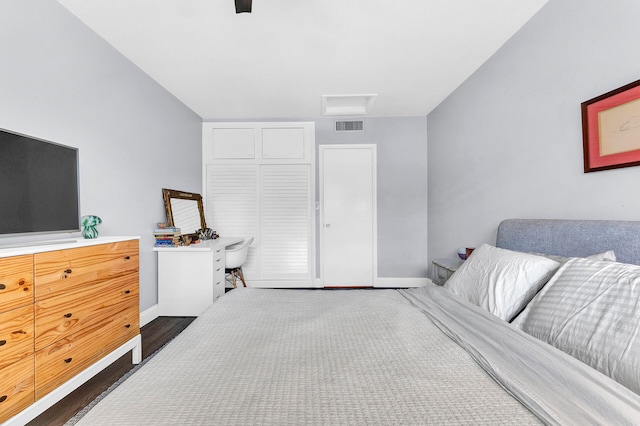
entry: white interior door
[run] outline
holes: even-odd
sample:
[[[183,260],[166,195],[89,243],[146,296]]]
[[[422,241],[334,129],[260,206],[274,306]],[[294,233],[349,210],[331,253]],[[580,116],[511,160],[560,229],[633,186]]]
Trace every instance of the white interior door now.
[[[358,286],[374,286],[377,273],[376,172],[376,145],[321,145],[319,149],[320,160],[321,248],[322,279],[325,287]]]

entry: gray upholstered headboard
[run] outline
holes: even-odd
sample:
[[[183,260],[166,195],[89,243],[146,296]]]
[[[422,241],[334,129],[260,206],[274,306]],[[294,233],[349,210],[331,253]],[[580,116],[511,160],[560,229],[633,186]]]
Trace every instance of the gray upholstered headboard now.
[[[640,265],[640,222],[634,221],[582,220],[518,219],[508,219],[499,224],[495,246],[517,251],[542,253],[566,256],[585,256],[610,250],[614,250],[616,257],[619,262],[636,264]]]

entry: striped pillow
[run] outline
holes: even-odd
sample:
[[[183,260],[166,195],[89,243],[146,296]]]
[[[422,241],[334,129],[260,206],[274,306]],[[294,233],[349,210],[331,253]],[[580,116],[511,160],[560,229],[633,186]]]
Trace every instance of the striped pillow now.
[[[512,323],[529,334],[552,345],[582,361],[636,392],[640,394],[640,266],[612,262],[575,258],[566,262]]]

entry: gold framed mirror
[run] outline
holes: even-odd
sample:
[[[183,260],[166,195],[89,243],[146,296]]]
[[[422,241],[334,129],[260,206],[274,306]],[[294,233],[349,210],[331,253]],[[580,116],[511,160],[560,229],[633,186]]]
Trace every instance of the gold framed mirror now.
[[[200,194],[163,188],[162,190],[168,224],[171,227],[180,228],[181,233],[185,238],[187,244],[191,241],[198,239],[198,231],[207,229],[204,213],[202,198]]]

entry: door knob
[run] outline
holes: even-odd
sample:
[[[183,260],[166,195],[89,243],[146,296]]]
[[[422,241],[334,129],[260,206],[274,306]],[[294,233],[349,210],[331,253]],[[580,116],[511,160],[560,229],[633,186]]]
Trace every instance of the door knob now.
[[[330,224],[326,224],[325,226],[326,228],[330,228],[332,226]]]

